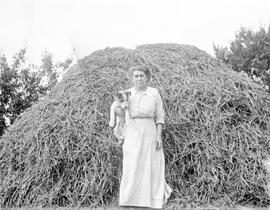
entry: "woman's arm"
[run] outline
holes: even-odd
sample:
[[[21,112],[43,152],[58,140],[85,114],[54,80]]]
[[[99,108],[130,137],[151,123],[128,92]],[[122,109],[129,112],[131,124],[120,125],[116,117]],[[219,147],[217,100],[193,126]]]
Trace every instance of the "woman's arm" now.
[[[163,108],[163,104],[161,98],[161,97],[158,91],[156,93],[156,101],[155,114],[156,128],[157,126],[156,137],[156,149],[159,150],[162,146],[162,140],[161,138],[162,130],[164,122],[165,113]]]
[[[156,142],[156,150],[160,150],[162,146],[162,141],[161,137],[163,124],[159,123],[156,125],[157,127]]]

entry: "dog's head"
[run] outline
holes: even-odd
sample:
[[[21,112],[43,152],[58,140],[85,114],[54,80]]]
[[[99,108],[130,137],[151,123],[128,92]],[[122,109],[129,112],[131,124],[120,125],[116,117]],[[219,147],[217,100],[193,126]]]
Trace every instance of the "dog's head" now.
[[[131,93],[130,91],[120,91],[122,92],[119,92],[115,95],[115,99],[119,102],[122,104],[120,106],[125,109],[128,108],[128,104]]]

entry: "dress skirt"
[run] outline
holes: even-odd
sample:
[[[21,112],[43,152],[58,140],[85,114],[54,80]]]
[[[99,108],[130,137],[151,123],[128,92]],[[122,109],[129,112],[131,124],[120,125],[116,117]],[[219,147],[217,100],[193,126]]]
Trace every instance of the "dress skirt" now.
[[[123,164],[122,177],[120,187],[120,192],[119,205],[126,206],[136,206],[156,208],[162,208],[162,206],[167,200],[172,190],[165,181],[165,161],[163,148],[157,151],[155,143],[157,128],[153,118],[139,118],[137,119],[131,119],[127,124],[125,135],[125,140],[123,146]]]

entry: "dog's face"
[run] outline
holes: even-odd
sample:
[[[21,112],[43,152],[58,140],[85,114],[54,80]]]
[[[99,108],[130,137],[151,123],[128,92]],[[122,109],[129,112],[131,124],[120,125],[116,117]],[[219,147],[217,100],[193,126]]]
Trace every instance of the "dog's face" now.
[[[116,92],[115,99],[119,102],[124,102],[124,94],[119,92],[117,94]]]
[[[118,102],[122,104],[120,106],[125,109],[127,109],[128,108],[128,104],[131,93],[130,91],[125,91],[121,92],[118,92],[115,97]]]
[[[129,100],[131,93],[132,92],[126,91],[122,91],[115,94],[114,99],[115,99],[113,103],[110,108],[110,117],[109,126],[115,128],[119,127],[118,126],[119,121],[120,122],[123,124],[128,117],[129,115],[126,114],[127,110],[128,112],[129,104]]]
[[[125,110],[128,109],[129,103],[129,99],[131,94],[132,93],[128,91],[124,91],[122,92],[118,92],[115,96],[115,100],[118,101],[119,105],[116,108],[115,112],[117,116],[124,117],[125,115]]]

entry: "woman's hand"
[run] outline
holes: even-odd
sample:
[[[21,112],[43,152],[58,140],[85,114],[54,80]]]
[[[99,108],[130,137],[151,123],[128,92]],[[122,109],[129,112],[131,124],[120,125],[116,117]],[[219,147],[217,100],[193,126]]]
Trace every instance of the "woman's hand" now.
[[[162,143],[161,136],[157,136],[156,140],[155,144],[156,142],[156,150],[159,151],[162,147]]]

